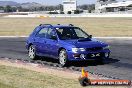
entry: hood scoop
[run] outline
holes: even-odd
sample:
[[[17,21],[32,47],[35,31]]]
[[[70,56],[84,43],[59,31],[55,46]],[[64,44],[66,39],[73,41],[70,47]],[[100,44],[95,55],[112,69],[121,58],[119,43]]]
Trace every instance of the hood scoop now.
[[[93,41],[89,38],[84,38],[86,39],[78,39],[78,42],[82,42],[89,41]]]

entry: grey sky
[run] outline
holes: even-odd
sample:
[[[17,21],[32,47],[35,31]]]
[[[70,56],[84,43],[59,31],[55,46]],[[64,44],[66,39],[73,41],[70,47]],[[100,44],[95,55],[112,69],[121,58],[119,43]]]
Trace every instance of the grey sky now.
[[[20,3],[27,2],[36,2],[46,5],[52,5],[61,4],[62,2],[62,0],[0,0],[1,1],[15,1]],[[78,4],[88,4],[95,3],[96,0],[78,0]],[[117,1],[121,1],[123,0],[119,0]]]

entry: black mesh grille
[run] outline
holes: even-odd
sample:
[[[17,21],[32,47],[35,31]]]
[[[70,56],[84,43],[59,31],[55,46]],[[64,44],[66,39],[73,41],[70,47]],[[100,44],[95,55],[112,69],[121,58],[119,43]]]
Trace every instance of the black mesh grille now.
[[[95,54],[94,53],[95,57],[92,56],[94,55],[92,54],[87,54],[87,58],[95,58],[100,58],[104,57],[104,53],[97,53],[97,54]],[[99,54],[99,56],[96,56],[98,54]]]
[[[96,51],[104,49],[101,47],[95,47],[93,48],[87,48],[87,51]]]

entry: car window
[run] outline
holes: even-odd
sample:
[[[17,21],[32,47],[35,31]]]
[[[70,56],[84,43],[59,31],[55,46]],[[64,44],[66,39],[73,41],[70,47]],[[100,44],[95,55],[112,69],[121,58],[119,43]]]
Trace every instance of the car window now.
[[[60,28],[56,28],[57,33],[59,38],[62,40],[71,39],[75,39],[88,38],[89,37],[87,33],[86,33],[81,29],[77,27],[62,27]]]
[[[42,28],[37,34],[36,36],[41,37],[46,37],[47,32],[48,28]]]
[[[83,31],[77,28],[74,29],[74,30],[77,36],[80,38],[82,37],[83,38],[87,38],[89,36],[83,32],[81,32]]]
[[[46,38],[50,39],[52,37],[50,36],[56,35],[56,33],[54,29],[50,28],[49,29],[47,33]]]

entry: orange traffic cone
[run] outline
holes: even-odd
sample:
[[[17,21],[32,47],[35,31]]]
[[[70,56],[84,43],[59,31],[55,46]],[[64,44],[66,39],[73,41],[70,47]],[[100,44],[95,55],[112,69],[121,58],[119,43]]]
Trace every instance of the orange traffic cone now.
[[[82,86],[87,86],[91,84],[90,79],[88,77],[88,71],[85,71],[83,67],[82,68],[81,74],[82,73],[80,78],[79,76],[79,81]]]
[[[86,71],[85,72],[84,67],[82,67],[82,77],[87,77],[88,78],[89,74],[88,76],[88,71]]]

